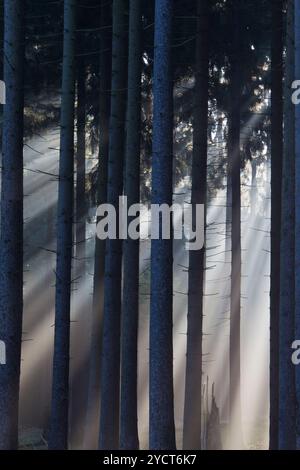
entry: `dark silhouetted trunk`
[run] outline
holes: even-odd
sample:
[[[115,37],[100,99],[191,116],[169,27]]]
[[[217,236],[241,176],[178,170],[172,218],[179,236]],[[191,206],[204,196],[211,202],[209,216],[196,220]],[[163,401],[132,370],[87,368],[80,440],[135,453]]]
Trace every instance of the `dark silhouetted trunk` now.
[[[231,263],[231,244],[232,246],[231,240],[232,218],[232,191],[231,176],[229,160],[228,160],[226,180],[226,208],[225,231],[225,259],[226,263]],[[229,141],[228,143],[228,157],[229,155]]]
[[[295,217],[295,308],[296,314],[295,319],[296,323],[295,334],[295,339],[300,339],[300,107],[298,103],[295,109],[295,189],[295,206],[296,210]],[[300,0],[295,0],[295,24],[294,28],[295,34],[295,78],[299,80],[300,74]],[[300,403],[300,372],[299,365],[296,369],[296,409],[298,413],[298,418],[296,422],[296,446],[297,450],[300,450],[300,421],[299,417]]]
[[[85,282],[86,248],[86,197],[85,190],[86,168],[86,139],[85,135],[86,127],[86,69],[84,57],[80,57],[77,64],[77,139],[76,166],[75,227],[75,278],[77,283]],[[82,445],[83,434],[81,426],[82,422],[82,416],[86,403],[86,395],[88,376],[88,369],[86,367],[78,374],[73,367],[73,372],[70,396],[71,419],[70,428],[70,441],[73,449],[77,449]],[[82,338],[87,338],[88,334],[88,323],[87,318],[82,317],[80,323],[73,333],[73,337],[71,340],[77,350],[77,357],[84,353],[85,342]]]
[[[139,240],[129,239],[124,241],[123,296],[122,323],[121,387],[120,444],[121,449],[139,449],[137,406],[137,353],[139,298]],[[129,206],[140,203],[140,146],[141,108],[141,81],[142,59],[142,4],[140,0],[130,0],[129,29],[128,89],[127,108],[127,129],[126,152],[125,185],[125,194]]]
[[[76,165],[76,245],[76,258],[79,262],[84,261],[85,251],[85,222],[86,200],[85,190],[86,168],[86,139],[85,135],[86,127],[86,71],[85,62],[83,58],[78,59],[77,76],[77,142]]]
[[[4,107],[3,141],[2,150],[1,224],[0,261],[1,262],[0,279],[0,339],[5,343],[6,355],[6,364],[0,366],[0,450],[18,449],[18,418],[22,323],[23,301],[23,126],[24,78],[24,3],[17,0],[5,0],[4,5],[4,79],[6,86],[6,103]]]
[[[203,296],[205,261],[205,247],[200,250],[189,252],[188,305],[187,348],[184,415],[183,444],[183,449],[201,449],[201,421],[202,367],[202,344],[203,322]],[[207,182],[207,139],[208,117],[208,82],[209,56],[208,52],[209,44],[208,38],[209,34],[209,1],[198,0],[198,15],[197,38],[196,42],[195,79],[193,125],[193,152],[192,175],[192,187],[191,202],[193,208],[197,204],[206,204]]]
[[[242,446],[241,400],[241,393],[240,384],[241,377],[240,350],[241,346],[240,341],[241,297],[241,180],[240,176],[241,166],[240,143],[241,87],[241,65],[239,61],[239,54],[241,50],[240,42],[241,38],[240,32],[241,12],[239,5],[233,2],[232,19],[233,29],[231,57],[230,109],[229,116],[228,147],[230,180],[231,180],[232,212],[231,241],[232,252],[231,269],[230,319],[230,388],[229,392],[231,440],[232,444],[238,448]]]
[[[61,133],[59,171],[59,183],[57,229],[56,295],[55,306],[55,333],[53,367],[52,402],[50,425],[49,448],[63,450],[68,448],[68,418],[69,396],[69,360],[70,338],[70,303],[71,283],[72,235],[74,184],[74,114],[75,88],[75,22],[76,0],[64,0],[64,42],[61,114]]]
[[[119,445],[119,410],[120,388],[120,344],[121,310],[121,279],[122,257],[122,243],[120,239],[107,239],[106,244],[105,269],[104,301],[103,338],[102,352],[101,383],[100,432],[99,445],[101,449],[117,449]],[[108,182],[107,202],[115,207],[118,221],[118,212],[119,198],[122,194],[123,188],[123,167],[124,137],[126,102],[126,72],[127,56],[126,45],[127,41],[126,34],[126,0],[113,0],[113,27],[112,60],[111,110],[109,144]]]
[[[287,41],[285,89],[284,112],[284,148],[282,174],[282,211],[281,234],[280,281],[280,310],[279,333],[279,440],[278,445],[280,450],[291,450],[296,448],[296,408],[295,385],[295,367],[291,360],[292,344],[295,339],[295,318],[294,314],[295,304],[295,238],[295,164],[294,155],[295,149],[294,106],[291,100],[291,84],[294,79],[294,1],[289,0],[287,6]]]
[[[96,237],[95,245],[94,268],[93,305],[91,331],[91,340],[89,364],[89,376],[87,406],[85,429],[85,448],[94,449],[98,447],[100,408],[100,363],[102,339],[103,316],[104,294],[104,277],[105,241],[101,240]],[[105,0],[101,0],[101,11],[100,58],[100,89],[99,112],[99,156],[97,186],[97,205],[104,204],[107,200],[107,182],[109,139],[110,94],[111,84],[111,32],[108,27],[111,23],[111,4]]]
[[[161,234],[159,239],[151,241],[151,286],[150,343],[150,449],[156,450],[165,449],[175,449],[176,445],[175,438],[174,413],[173,378],[172,304],[173,300],[173,263],[172,240],[163,239]],[[173,107],[171,53],[172,23],[173,0],[156,0],[155,11],[154,72],[153,156],[152,163],[152,204],[165,204],[172,205],[172,180],[173,150],[172,146],[173,138]]]
[[[255,158],[251,158],[250,160],[251,164],[251,195],[250,204],[251,216],[254,217],[256,212],[257,198],[257,162]]]
[[[269,446],[271,450],[278,450],[278,445],[279,399],[279,313],[280,291],[280,241],[281,219],[281,198],[282,176],[283,142],[283,0],[272,1],[272,76],[271,91],[272,95],[271,104],[271,275],[270,298],[270,439]]]

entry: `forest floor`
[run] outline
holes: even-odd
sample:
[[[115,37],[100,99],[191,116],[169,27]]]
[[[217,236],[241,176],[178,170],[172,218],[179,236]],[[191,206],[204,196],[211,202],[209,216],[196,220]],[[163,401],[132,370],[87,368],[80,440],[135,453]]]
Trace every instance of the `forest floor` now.
[[[259,423],[244,423],[244,442],[245,450],[268,450],[268,422],[263,422]],[[221,426],[222,443],[226,442],[226,437],[228,434],[228,426],[225,422]]]
[[[20,450],[47,450],[47,443],[41,429],[33,428],[23,428],[20,433]],[[250,432],[248,432],[245,438],[245,450],[266,450],[268,447],[268,443],[266,439],[268,423],[261,423],[254,425],[249,425]],[[225,423],[222,426],[222,441],[224,442],[226,439],[226,435],[228,431],[228,427]],[[180,449],[180,443],[182,434],[182,430],[177,429],[178,449]],[[145,442],[142,444],[143,448],[146,448],[147,437],[145,434],[144,439],[141,439]]]

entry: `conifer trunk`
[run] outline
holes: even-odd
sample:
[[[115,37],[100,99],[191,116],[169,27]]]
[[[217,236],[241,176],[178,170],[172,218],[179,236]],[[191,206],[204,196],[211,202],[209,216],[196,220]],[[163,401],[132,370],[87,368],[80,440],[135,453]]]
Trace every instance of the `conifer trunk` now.
[[[291,84],[294,79],[294,0],[288,0],[287,7],[286,65],[284,112],[284,149],[282,175],[282,206],[280,276],[280,301],[279,342],[279,450],[291,450],[296,448],[296,415],[295,376],[295,367],[291,361],[292,345],[295,339],[295,261],[295,161],[294,157],[295,151],[294,105],[291,100]]]
[[[201,402],[202,386],[202,344],[203,322],[203,301],[205,258],[205,246],[201,250],[189,252],[188,304],[187,351],[185,393],[184,414],[183,449],[201,449],[201,426],[202,406]],[[207,181],[207,139],[208,117],[208,84],[209,56],[208,52],[209,46],[209,4],[207,0],[198,0],[197,5],[197,13],[198,19],[196,44],[194,106],[193,121],[193,151],[192,174],[192,188],[191,201],[193,208],[197,204],[206,205]]]
[[[102,450],[117,449],[119,445],[119,410],[120,388],[120,350],[121,316],[121,279],[122,257],[122,243],[120,239],[107,239],[106,244],[105,269],[104,298],[103,341],[102,349],[100,431],[99,445]],[[111,113],[109,141],[108,179],[107,201],[116,209],[118,221],[118,212],[119,199],[123,191],[123,164],[126,99],[126,28],[126,0],[113,0],[113,26],[112,59]]]
[[[139,449],[137,406],[137,358],[139,295],[139,240],[128,239],[124,242],[123,293],[122,328],[121,383],[120,446],[123,449]],[[141,116],[141,81],[142,59],[142,5],[140,0],[130,0],[129,29],[128,89],[127,108],[127,129],[126,152],[125,185],[125,194],[129,206],[140,203],[140,138]]]
[[[149,448],[155,450],[176,449],[175,437],[173,384],[173,346],[172,333],[173,311],[173,263],[172,240],[164,240],[161,238],[151,241],[151,295],[150,318],[150,438]],[[154,71],[153,85],[154,89],[153,142],[152,173],[152,204],[165,204],[172,205],[172,175],[173,153],[173,95],[171,57],[172,21],[173,0],[156,0],[155,7]]]
[[[23,302],[23,119],[24,97],[24,2],[17,0],[5,0],[4,5],[4,81],[6,85],[6,102],[4,109],[2,156],[1,218],[0,264],[0,339],[5,343],[6,355],[6,364],[0,366],[0,449],[5,450],[18,449],[18,417],[22,324]]]
[[[96,449],[98,445],[100,410],[100,374],[101,359],[103,319],[104,293],[104,271],[105,249],[105,241],[101,240],[96,237],[95,244],[94,267],[93,295],[89,367],[89,372],[87,406],[85,425],[85,448],[90,449]],[[109,138],[110,95],[111,83],[111,32],[108,28],[111,20],[111,5],[105,0],[101,0],[101,10],[100,14],[101,18],[100,51],[100,88],[99,111],[99,156],[97,182],[97,195],[96,199],[97,205],[104,204],[107,200],[107,182]]]
[[[73,236],[74,163],[74,114],[75,92],[75,22],[76,0],[64,0],[64,41],[61,114],[61,128],[59,174],[59,187],[57,217],[57,246],[56,279],[55,320],[55,333],[53,367],[52,399],[50,423],[49,449],[64,450],[68,448],[68,422],[69,400],[69,370],[70,336],[70,307]]]
[[[272,59],[271,110],[271,275],[270,298],[270,445],[270,450],[278,450],[278,445],[279,397],[279,313],[280,291],[280,243],[281,209],[282,169],[283,149],[283,41],[283,0],[272,1]]]

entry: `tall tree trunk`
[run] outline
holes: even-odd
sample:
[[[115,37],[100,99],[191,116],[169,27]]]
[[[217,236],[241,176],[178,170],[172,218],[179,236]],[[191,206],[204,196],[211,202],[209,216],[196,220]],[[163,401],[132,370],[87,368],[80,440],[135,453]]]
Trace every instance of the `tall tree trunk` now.
[[[120,337],[121,315],[121,278],[122,256],[122,241],[118,239],[107,239],[106,245],[105,268],[104,302],[103,339],[102,355],[101,380],[100,438],[99,445],[101,449],[117,449],[119,445],[119,419],[120,377]],[[112,61],[111,111],[109,145],[108,182],[107,202],[115,207],[118,221],[118,212],[119,198],[122,194],[123,188],[123,162],[126,97],[126,28],[125,20],[126,6],[126,0],[113,0],[113,28]]]
[[[165,449],[175,449],[174,403],[173,388],[173,343],[172,339],[173,265],[172,240],[163,240],[160,235],[159,240],[152,240],[151,247],[151,286],[150,341],[150,449],[156,450]],[[173,109],[171,51],[172,29],[172,0],[156,0],[155,9],[154,70],[154,79],[153,153],[152,166],[152,204],[165,204],[172,205],[172,185],[173,141]]]
[[[280,291],[280,238],[281,216],[282,161],[283,151],[283,37],[283,0],[272,1],[272,78],[271,91],[272,95],[271,104],[271,275],[270,298],[270,431],[269,435],[270,437],[269,446],[271,450],[278,450],[278,444],[279,398],[279,313]]]
[[[87,407],[85,427],[85,448],[92,449],[96,449],[98,445],[100,410],[100,361],[102,345],[102,338],[104,293],[105,241],[101,240],[96,237],[95,244],[94,269],[93,297],[90,356],[89,365],[89,374]],[[111,4],[108,5],[106,0],[101,0],[101,11],[100,58],[100,89],[99,112],[99,155],[97,189],[97,205],[107,202],[107,184],[109,141],[110,92],[111,86],[111,31],[107,28],[111,23]]]
[[[122,329],[121,389],[120,438],[120,445],[122,449],[139,449],[137,406],[137,353],[139,298],[139,240],[126,239],[124,243],[124,263],[123,274],[124,278],[123,291]],[[125,186],[125,194],[129,206],[140,203],[140,146],[141,108],[141,82],[142,60],[142,2],[138,0],[130,0],[129,30],[128,90],[127,109],[127,130],[126,153]]]
[[[230,336],[229,340],[230,344],[230,388],[229,392],[230,412],[230,426],[232,439],[231,443],[238,447],[242,446],[241,399],[241,395],[240,382],[241,378],[240,351],[240,321],[241,299],[241,186],[240,173],[241,167],[240,144],[241,83],[241,75],[239,59],[240,46],[239,44],[241,39],[240,30],[240,7],[233,1],[233,38],[231,60],[230,108],[228,142],[229,160],[229,166],[232,194],[232,214],[231,243],[232,249],[230,311]]]
[[[296,314],[295,319],[296,322],[295,335],[296,340],[300,338],[300,105],[298,104],[295,109],[295,177],[295,210],[296,208],[295,217],[295,310]],[[295,0],[295,24],[294,28],[295,34],[295,78],[299,80],[300,76],[300,0]],[[300,406],[300,372],[299,365],[296,369],[296,408],[297,412],[296,429],[296,448],[300,451],[300,418],[299,414]]]
[[[291,347],[295,337],[295,320],[294,316],[295,300],[294,284],[295,280],[295,203],[295,168],[294,153],[295,149],[294,106],[291,100],[291,84],[294,79],[294,0],[289,0],[287,6],[287,44],[284,112],[284,148],[282,188],[282,205],[280,279],[280,313],[279,330],[280,334],[279,343],[279,449],[294,449],[296,444],[295,419],[296,409],[295,398],[295,368],[291,360]]]
[[[6,364],[0,366],[0,450],[18,449],[18,417],[20,366],[23,304],[23,123],[24,89],[24,3],[17,0],[4,0],[4,79],[6,86],[6,103],[4,109],[2,171],[1,208],[1,230],[0,253],[1,266],[0,275],[0,339],[5,342],[6,352]]]
[[[205,261],[205,247],[197,251],[189,251],[188,304],[187,349],[184,414],[183,449],[201,449],[201,412],[202,406],[201,402],[202,386],[202,343],[203,321],[203,296]],[[198,18],[196,47],[194,104],[193,125],[193,150],[191,203],[193,208],[198,204],[206,204],[207,182],[207,138],[208,116],[208,106],[209,32],[208,28],[209,22],[209,0],[198,0],[197,14]]]
[[[68,416],[69,394],[69,359],[70,337],[70,303],[71,281],[72,237],[74,182],[74,112],[75,90],[75,22],[76,0],[64,0],[64,43],[62,89],[60,158],[59,165],[59,183],[57,229],[56,293],[55,306],[55,333],[53,367],[52,402],[50,424],[49,449],[68,449]]]
[[[76,259],[81,263],[85,255],[85,232],[86,226],[85,222],[86,200],[85,190],[86,168],[86,140],[85,136],[86,124],[86,67],[84,58],[80,58],[78,61],[77,72],[77,143],[76,164],[77,168],[76,175]]]
[[[226,179],[226,201],[225,236],[225,259],[226,263],[231,264],[231,249],[232,245],[231,241],[232,219],[232,190],[231,173],[229,161],[230,156],[229,141],[229,135],[228,137],[228,145],[227,149],[228,155],[228,159]]]
[[[251,217],[254,217],[256,213],[257,199],[257,161],[254,157],[250,159],[251,165],[251,188],[250,205]]]
[[[85,184],[86,174],[86,139],[85,135],[86,127],[86,67],[84,57],[79,57],[77,65],[77,140],[76,163],[76,187],[75,206],[76,210],[75,217],[75,277],[78,282],[84,282],[86,259],[86,222],[85,218],[86,204]],[[77,449],[81,446],[83,435],[81,427],[83,410],[85,409],[86,391],[86,385],[88,378],[88,369],[84,368],[79,375],[74,369],[77,364],[77,360],[73,369],[70,397],[70,413],[71,417],[70,421],[70,441],[73,448]],[[88,324],[87,319],[84,314],[80,320],[80,328],[77,328],[73,334],[72,342],[77,350],[77,357],[83,353],[85,344],[81,339],[87,337],[88,333]]]

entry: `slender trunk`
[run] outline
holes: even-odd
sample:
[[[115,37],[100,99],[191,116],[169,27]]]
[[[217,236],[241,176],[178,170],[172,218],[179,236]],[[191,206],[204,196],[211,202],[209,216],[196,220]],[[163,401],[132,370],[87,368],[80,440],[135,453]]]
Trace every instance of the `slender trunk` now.
[[[0,64],[0,77],[1,75],[2,79],[0,82],[0,122],[3,123],[3,118],[4,112],[3,105],[5,104],[6,92],[4,80],[4,60],[2,60]],[[0,10],[3,21],[1,22],[0,33],[0,39],[3,43],[4,37],[4,2],[1,2]],[[3,125],[0,129],[0,133],[1,151],[2,149]]]
[[[175,436],[173,382],[173,343],[172,339],[173,267],[172,240],[165,240],[161,238],[151,241],[151,290],[150,323],[150,449],[157,450],[175,449],[176,445]],[[173,110],[171,52],[172,28],[172,0],[156,0],[155,11],[154,70],[154,102],[153,135],[152,180],[152,204],[165,204],[172,205],[172,168]]]
[[[120,377],[120,337],[121,315],[121,279],[122,257],[122,243],[118,237],[116,240],[107,239],[106,245],[105,268],[104,302],[103,339],[101,374],[101,397],[99,445],[101,449],[117,449],[119,445],[119,419]],[[118,221],[118,212],[119,198],[122,194],[123,188],[123,162],[126,97],[126,26],[125,22],[126,0],[113,0],[113,26],[111,108],[108,172],[108,183],[107,202],[115,207]]]
[[[86,223],[85,219],[86,201],[85,187],[86,171],[86,140],[85,136],[86,124],[86,69],[84,57],[80,57],[77,64],[77,141],[76,164],[76,188],[75,205],[76,209],[75,224],[75,276],[77,283],[84,282],[85,273]],[[83,410],[85,409],[86,391],[86,385],[88,378],[88,371],[86,367],[78,374],[76,368],[78,364],[76,360],[72,372],[72,381],[70,395],[70,412],[71,416],[70,429],[70,442],[73,448],[77,449],[81,446],[83,436],[81,427]],[[85,342],[82,337],[86,338],[88,333],[88,324],[86,316],[82,314],[79,327],[73,333],[72,341],[76,349],[76,354],[77,358],[84,353]]]
[[[294,0],[289,0],[287,8],[287,44],[286,67],[284,111],[284,146],[282,188],[282,214],[281,233],[280,286],[279,359],[279,449],[293,450],[296,444],[295,440],[296,436],[295,428],[296,424],[295,417],[296,412],[295,393],[295,368],[291,360],[291,346],[295,338],[295,319],[294,315],[295,299],[294,283],[295,279],[295,202],[295,176],[294,145],[295,141],[294,122],[294,106],[291,100],[291,84],[294,78]]]
[[[240,147],[241,77],[239,58],[239,54],[240,48],[239,43],[241,39],[240,34],[240,10],[238,5],[234,2],[233,9],[233,30],[234,28],[231,61],[230,107],[228,145],[229,155],[229,168],[231,181],[232,197],[232,216],[231,239],[232,252],[231,269],[230,322],[230,336],[229,340],[230,344],[230,390],[229,390],[230,414],[231,444],[237,447],[242,447],[241,396],[240,382],[241,378],[240,361],[240,321],[241,299],[241,192],[240,169],[241,164]]]
[[[86,124],[86,73],[85,62],[82,58],[78,61],[77,74],[77,145],[76,162],[77,166],[76,177],[76,260],[82,262],[85,255],[85,221],[86,199],[85,190],[86,168],[86,140],[85,136]]]
[[[281,216],[282,161],[283,147],[283,68],[282,64],[283,60],[283,0],[272,1],[272,87],[271,91],[272,95],[271,106],[271,275],[270,298],[270,419],[269,444],[270,450],[278,450],[278,445],[279,399],[279,313],[280,291],[280,238]]]
[[[128,239],[124,243],[124,271],[122,325],[122,346],[121,379],[120,445],[122,449],[139,449],[137,406],[137,353],[139,298],[139,240]],[[129,206],[140,203],[140,138],[141,116],[141,82],[142,60],[142,4],[140,0],[130,0],[129,30],[128,90],[127,109],[127,130],[126,153],[125,194]]]
[[[229,160],[230,157],[229,152],[229,144],[228,147],[228,160],[226,180],[226,208],[225,231],[225,259],[226,263],[231,264],[231,249],[232,245],[231,240],[232,218],[232,191],[231,174]]]
[[[24,4],[18,0],[4,0],[4,79],[6,86],[6,103],[4,109],[1,202],[1,231],[0,254],[1,263],[0,278],[0,339],[5,343],[6,355],[6,364],[0,366],[0,450],[18,449],[18,417],[20,366],[23,304],[23,123],[24,89]]]
[[[295,308],[296,314],[295,321],[296,321],[295,336],[296,340],[300,338],[300,107],[298,103],[295,109],[295,176],[295,199],[296,203],[295,206],[296,210],[295,217]],[[299,80],[300,74],[300,0],[295,0],[295,78]],[[296,408],[297,412],[296,429],[296,446],[299,451],[300,449],[300,419],[299,415],[300,405],[300,372],[299,365],[296,369]]]
[[[96,237],[95,244],[94,269],[93,302],[89,372],[88,391],[87,406],[85,428],[85,448],[92,449],[96,449],[98,445],[100,410],[100,363],[102,339],[103,308],[104,304],[104,271],[105,249],[105,241],[101,240]],[[101,25],[100,46],[101,50],[100,57],[100,85],[99,120],[99,155],[98,170],[97,193],[97,205],[107,202],[107,179],[108,167],[109,133],[110,99],[111,77],[111,31],[107,29],[110,24],[111,18],[111,9],[106,0],[101,0]]]
[[[250,204],[251,216],[254,217],[256,213],[257,197],[257,162],[255,158],[250,159],[251,165],[251,193]]]
[[[205,248],[197,251],[190,251],[189,258],[187,340],[185,395],[184,412],[183,449],[201,449],[201,420],[202,362],[203,301],[204,276],[205,264]],[[198,18],[195,67],[196,65],[194,99],[193,144],[192,187],[191,202],[193,208],[197,204],[206,204],[207,182],[207,138],[208,116],[208,80],[209,56],[208,52],[209,44],[208,36],[209,14],[209,1],[198,0]]]
[[[74,178],[74,109],[75,87],[75,22],[76,0],[64,0],[64,47],[62,89],[60,159],[59,166],[59,183],[57,229],[56,293],[55,308],[55,333],[53,367],[52,402],[50,425],[49,449],[68,449],[68,416],[69,394],[69,359],[70,337],[70,303],[71,281],[72,237]]]

